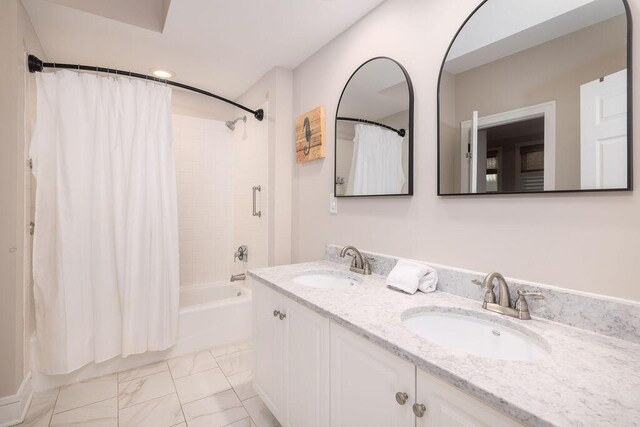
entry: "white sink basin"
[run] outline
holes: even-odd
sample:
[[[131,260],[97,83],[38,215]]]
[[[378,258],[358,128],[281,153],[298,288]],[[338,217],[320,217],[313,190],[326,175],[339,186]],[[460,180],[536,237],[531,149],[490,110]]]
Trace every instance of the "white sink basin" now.
[[[350,274],[337,271],[314,271],[303,273],[296,276],[291,280],[295,283],[309,287],[325,289],[340,290],[350,290],[362,280]]]
[[[425,339],[439,345],[461,352],[487,358],[511,361],[521,361],[530,362],[545,356],[549,352],[543,340],[528,331],[517,329],[489,319],[479,317],[476,313],[463,310],[447,311],[440,311],[432,309],[425,309],[417,311],[415,309],[403,314],[403,323],[408,329]]]

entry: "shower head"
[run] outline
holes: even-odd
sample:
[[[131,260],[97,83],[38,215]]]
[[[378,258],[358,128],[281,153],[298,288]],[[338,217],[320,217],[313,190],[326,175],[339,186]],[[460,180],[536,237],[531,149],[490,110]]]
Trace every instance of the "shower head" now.
[[[226,127],[233,131],[235,128],[235,126],[236,122],[241,121],[245,122],[246,124],[247,117],[245,116],[234,119],[235,120],[229,121],[228,121],[225,123]]]

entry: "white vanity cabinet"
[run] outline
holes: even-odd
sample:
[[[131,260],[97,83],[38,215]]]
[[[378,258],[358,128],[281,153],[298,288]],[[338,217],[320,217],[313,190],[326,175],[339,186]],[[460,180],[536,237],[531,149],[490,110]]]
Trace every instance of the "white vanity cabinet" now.
[[[412,412],[412,405],[415,401],[415,366],[335,324],[331,324],[331,427],[377,426],[410,427],[415,426],[415,418]],[[396,401],[396,393],[401,393],[400,400],[406,395],[406,401],[403,405]]]
[[[513,427],[522,425],[513,419],[499,412],[473,397],[417,368],[416,373],[417,390],[416,397],[416,405],[425,405],[416,409],[418,413],[425,412],[421,417],[417,417],[416,427],[444,426],[449,427]]]
[[[419,369],[413,364],[397,356],[362,337],[334,323],[255,280],[251,280],[253,291],[254,387],[267,406],[284,427],[471,427],[478,426],[505,427],[522,425],[471,396]]]
[[[277,419],[285,426],[322,427],[329,425],[329,320],[302,306],[263,285],[253,281],[254,341],[254,387]]]
[[[282,421],[283,409],[284,360],[283,353],[284,332],[283,323],[279,318],[279,313],[282,308],[283,296],[264,286],[252,280],[253,330],[254,354],[253,383],[254,387],[266,405],[278,419]]]

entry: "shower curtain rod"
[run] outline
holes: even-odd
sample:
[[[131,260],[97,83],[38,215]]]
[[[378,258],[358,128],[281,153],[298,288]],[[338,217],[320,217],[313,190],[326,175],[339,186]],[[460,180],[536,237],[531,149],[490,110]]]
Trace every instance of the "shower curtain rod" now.
[[[133,72],[101,67],[75,64],[67,64],[44,62],[34,55],[28,55],[28,68],[30,73],[42,72],[44,68],[65,69],[99,72],[126,76],[149,80],[177,87],[183,89],[191,91],[214,98],[232,105],[250,113],[259,121],[263,121],[264,113],[263,109],[253,110],[240,104],[223,97],[201,89],[181,83]]]
[[[347,117],[342,117],[338,116],[335,120],[349,121],[365,123],[374,125],[385,128],[397,133],[399,136],[403,137],[407,134],[406,133],[405,129],[396,129],[382,123],[371,121],[364,119],[355,118]]]

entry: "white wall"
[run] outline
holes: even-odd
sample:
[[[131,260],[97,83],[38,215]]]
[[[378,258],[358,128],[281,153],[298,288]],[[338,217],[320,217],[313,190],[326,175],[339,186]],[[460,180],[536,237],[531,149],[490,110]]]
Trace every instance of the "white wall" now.
[[[180,286],[222,282],[228,280],[231,270],[233,235],[233,158],[234,142],[233,133],[225,127],[224,122],[174,114],[172,122],[174,135],[174,147],[176,163],[180,252]]]
[[[235,216],[237,233],[235,238],[236,246],[246,243],[249,247],[249,263],[233,266],[236,273],[243,272],[248,268],[287,264],[291,262],[291,200],[293,165],[295,154],[292,150],[294,133],[292,111],[292,71],[279,67],[275,67],[267,73],[242,95],[237,101],[253,109],[260,108],[265,109],[265,119],[260,123],[248,114],[246,139],[243,137],[244,125],[238,124],[236,131],[235,155],[236,169],[236,195],[237,199]],[[251,188],[255,185],[261,185],[263,191],[258,195],[262,212],[261,218],[251,216]],[[238,110],[237,115],[247,114]]]
[[[46,58],[21,2],[17,0],[2,0],[0,4],[0,70],[2,77],[0,86],[0,215],[0,397],[14,394],[28,371],[28,353],[25,336],[31,329],[30,321],[32,316],[29,303],[31,286],[30,261],[30,236],[26,233],[31,214],[29,194],[31,190],[30,174],[26,166],[26,156],[34,111],[33,94],[35,77],[26,71],[26,52],[37,54],[42,60]]]
[[[479,4],[479,0],[458,0],[454,7],[450,0],[388,0],[294,70],[294,117],[321,104],[327,108],[327,159],[295,165],[293,187],[293,260],[299,262],[320,259],[325,243],[353,244],[360,248],[485,272],[497,270],[508,276],[545,283],[571,289],[640,300],[640,286],[636,284],[640,273],[640,192],[629,193],[459,197],[447,198],[437,196],[436,164],[437,122],[437,83],[440,66],[451,39],[468,14]],[[405,66],[412,79],[415,93],[415,118],[414,197],[340,199],[338,216],[328,214],[328,196],[333,190],[333,153],[334,117],[340,93],[351,73],[366,59],[382,55],[392,57]],[[640,17],[640,0],[630,0],[632,14]],[[634,46],[640,45],[638,31],[634,31]],[[636,73],[633,86],[640,87],[640,79]],[[640,60],[635,56],[634,69],[640,69]]]

